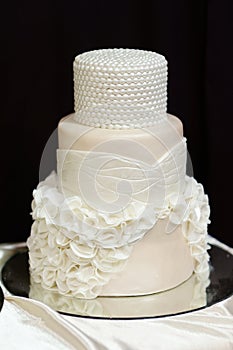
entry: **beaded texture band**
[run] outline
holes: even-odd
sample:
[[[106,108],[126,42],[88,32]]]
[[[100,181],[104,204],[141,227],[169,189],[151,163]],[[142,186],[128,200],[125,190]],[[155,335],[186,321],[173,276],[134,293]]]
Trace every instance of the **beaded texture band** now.
[[[104,49],[86,52],[76,57],[74,63],[74,89],[75,111],[74,118],[78,123],[94,127],[111,128],[121,129],[128,128],[141,128],[151,126],[167,118],[166,112],[167,104],[167,62],[164,56],[158,54],[150,51],[131,49]]]

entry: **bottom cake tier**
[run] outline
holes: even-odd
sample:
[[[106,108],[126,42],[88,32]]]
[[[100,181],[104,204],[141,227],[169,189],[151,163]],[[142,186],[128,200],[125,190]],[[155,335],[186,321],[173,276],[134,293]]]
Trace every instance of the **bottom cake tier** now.
[[[101,228],[95,223],[98,213],[94,213],[82,203],[80,197],[63,198],[58,188],[57,177],[54,172],[34,191],[33,214],[34,221],[30,237],[27,242],[29,250],[30,273],[32,284],[38,283],[45,289],[55,291],[63,295],[69,295],[79,298],[91,299],[100,296],[131,296],[151,294],[170,289],[180,284],[189,278],[193,272],[206,276],[209,272],[206,236],[209,219],[208,197],[204,194],[203,187],[192,178],[186,176],[186,184],[179,204],[173,208],[171,201],[168,207],[163,210],[160,217],[149,210],[136,220],[136,214],[130,208],[123,216],[106,218],[98,221],[103,223]]]

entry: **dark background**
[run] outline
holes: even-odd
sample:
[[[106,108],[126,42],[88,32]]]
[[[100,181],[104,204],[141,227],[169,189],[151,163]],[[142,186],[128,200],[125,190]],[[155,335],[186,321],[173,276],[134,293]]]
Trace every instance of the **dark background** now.
[[[17,10],[11,2],[8,9],[9,17],[3,11],[3,44],[1,52],[2,101],[0,122],[2,147],[1,188],[1,241],[23,241],[29,235],[31,222],[30,214],[31,193],[38,183],[40,158],[47,139],[57,126],[59,119],[73,111],[73,88],[72,63],[76,55],[85,51],[94,49],[120,47],[152,50],[165,55],[169,63],[168,112],[176,115],[182,120],[196,179],[203,184],[209,196],[212,210],[209,233],[226,243],[233,245],[233,234],[231,225],[233,193],[232,189],[233,133],[232,127],[233,69],[232,35],[233,31],[233,0],[197,0],[109,1],[96,0],[74,1],[58,1],[22,2]]]

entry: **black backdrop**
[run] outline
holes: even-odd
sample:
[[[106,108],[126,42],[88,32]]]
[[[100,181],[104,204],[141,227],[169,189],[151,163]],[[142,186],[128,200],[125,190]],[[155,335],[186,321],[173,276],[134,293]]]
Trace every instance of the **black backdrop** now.
[[[56,2],[48,1],[21,3],[17,10],[10,2],[9,17],[5,16],[3,26],[4,40],[1,53],[2,78],[7,80],[3,84],[1,116],[2,165],[1,169],[1,241],[22,241],[29,235],[31,222],[30,213],[31,192],[37,185],[40,158],[47,139],[56,127],[60,118],[73,111],[73,92],[72,63],[75,56],[87,50],[116,47],[149,49],[164,54],[169,63],[168,111],[178,116],[182,120],[196,179],[203,183],[210,198],[212,223],[208,232],[226,243],[233,244],[231,228],[232,208],[232,180],[231,176],[232,150],[232,130],[233,68],[232,38],[233,26],[233,0],[192,0],[110,1],[75,0],[67,1],[57,0]]]

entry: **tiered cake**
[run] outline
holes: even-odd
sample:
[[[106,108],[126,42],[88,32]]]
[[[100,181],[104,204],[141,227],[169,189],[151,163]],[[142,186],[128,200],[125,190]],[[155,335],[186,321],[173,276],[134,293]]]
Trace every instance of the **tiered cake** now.
[[[61,294],[90,299],[99,296],[112,296],[145,295],[170,289],[180,284],[189,278],[193,272],[205,278],[209,273],[206,236],[209,219],[209,211],[208,198],[204,193],[202,185],[197,183],[194,178],[186,175],[186,159],[187,155],[186,140],[183,136],[182,124],[180,119],[166,113],[167,89],[167,63],[164,57],[156,53],[142,50],[126,49],[106,49],[87,52],[76,57],[74,64],[74,79],[75,113],[63,118],[58,126],[59,146],[57,153],[57,173],[53,172],[48,178],[41,182],[33,193],[34,198],[32,206],[34,223],[28,241],[31,282],[45,289],[55,291]]]

